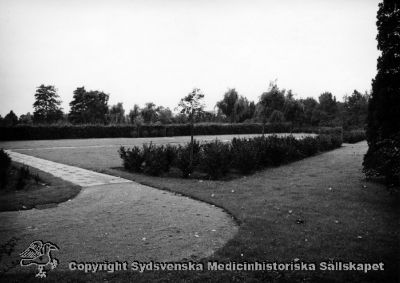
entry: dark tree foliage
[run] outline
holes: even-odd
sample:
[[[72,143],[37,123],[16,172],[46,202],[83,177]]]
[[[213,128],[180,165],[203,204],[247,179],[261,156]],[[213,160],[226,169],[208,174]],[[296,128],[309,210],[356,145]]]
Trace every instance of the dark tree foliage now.
[[[235,122],[235,106],[239,97],[238,92],[234,89],[229,89],[224,95],[223,99],[221,101],[217,102],[216,106],[219,108],[224,115],[229,118],[231,123]]]
[[[33,123],[33,118],[30,112],[25,113],[27,114],[22,114],[19,118],[18,123],[21,124],[29,125]]]
[[[303,118],[304,120],[304,124],[311,125],[315,125],[313,117],[313,115],[315,111],[318,106],[318,102],[313,98],[310,97],[305,99],[300,99],[300,103],[304,106],[304,114]]]
[[[86,91],[84,87],[81,87],[76,89],[73,93],[73,99],[70,103],[71,109],[69,115],[69,120],[73,123],[88,123],[92,124],[97,123],[105,123],[107,119],[108,107],[108,103],[109,95],[101,91]]]
[[[168,124],[172,123],[173,119],[173,114],[171,110],[167,107],[167,108],[162,107],[164,106],[160,106],[158,107],[157,108],[157,121],[162,124]]]
[[[334,120],[335,117],[338,112],[338,107],[336,99],[330,92],[323,92],[319,97],[319,105],[318,109],[320,112],[320,119],[319,123],[323,125],[330,125],[330,122]]]
[[[265,111],[266,116],[269,117],[275,109],[282,112],[284,107],[285,101],[285,92],[287,92],[283,89],[279,89],[276,83],[271,83],[268,91],[263,93],[260,97],[259,103]]]
[[[121,102],[120,102],[115,105],[112,105],[109,110],[109,116],[108,114],[109,119],[109,123],[110,122],[114,124],[121,124],[125,122],[125,111],[123,107],[123,103]]]
[[[343,110],[342,108],[343,122],[343,128],[349,128],[353,127],[356,128],[364,128],[366,124],[366,119],[368,111],[368,105],[369,97],[368,93],[363,94],[355,90],[354,90],[352,95],[344,97]]]
[[[301,125],[304,123],[305,117],[305,107],[300,101],[295,99],[290,95],[288,96],[287,96],[285,101],[283,111],[285,119],[286,120],[291,122],[296,125]]]
[[[8,126],[15,126],[18,122],[18,118],[16,114],[11,110],[4,118],[2,122],[3,125]]]
[[[261,120],[263,124],[263,133],[264,135],[264,130],[266,123],[270,117],[272,113],[276,110],[277,111],[282,112],[284,107],[285,101],[285,90],[280,90],[275,82],[271,82],[269,86],[269,90],[261,95],[257,104],[257,115]]]
[[[377,17],[377,23],[378,33],[377,37],[378,45],[378,49],[382,52],[377,62],[377,73],[375,78],[372,83],[372,95],[369,104],[367,122],[367,139],[369,147],[368,151],[364,159],[364,170],[368,176],[373,175],[384,176],[389,185],[393,184],[398,185],[400,181],[400,175],[399,160],[400,142],[399,143],[400,134],[400,3],[396,0],[384,0],[379,6]]]
[[[157,110],[156,106],[153,102],[149,102],[147,103],[146,103],[144,108],[140,112],[143,119],[144,123],[155,123],[157,120]]]
[[[282,113],[282,112],[278,110],[274,110],[271,115],[269,120],[270,120],[271,123],[281,123],[285,121],[284,113]]]
[[[129,123],[134,124],[138,123],[138,119],[140,115],[140,108],[136,103],[133,108],[129,111],[128,118]]]
[[[249,102],[247,98],[238,94],[238,93],[234,88],[228,90],[224,95],[223,99],[221,101],[217,102],[216,107],[218,108],[219,112],[223,114],[227,118],[229,122],[234,123],[240,123],[253,118],[256,108],[254,102]],[[218,121],[218,117],[215,117],[214,121]]]
[[[63,118],[63,114],[62,109],[60,106],[61,102],[57,93],[55,86],[47,85],[48,86],[41,84],[37,89],[35,95],[35,101],[33,105],[34,109],[33,118],[34,123],[54,123]]]
[[[11,165],[11,159],[7,153],[2,149],[0,149],[0,189],[2,189],[7,185],[8,179],[8,172]]]

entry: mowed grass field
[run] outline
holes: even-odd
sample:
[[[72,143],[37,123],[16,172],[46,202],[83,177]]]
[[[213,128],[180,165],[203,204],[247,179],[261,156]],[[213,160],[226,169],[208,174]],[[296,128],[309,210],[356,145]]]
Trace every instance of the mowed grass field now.
[[[240,225],[238,234],[210,259],[223,262],[234,261],[269,261],[290,262],[297,261],[318,263],[324,261],[347,261],[367,263],[384,263],[385,270],[366,273],[358,271],[331,271],[253,272],[218,272],[214,271],[202,272],[146,272],[142,274],[130,272],[109,274],[105,273],[90,274],[50,272],[48,281],[143,281],[190,281],[203,282],[207,281],[240,282],[244,281],[285,282],[399,282],[399,211],[398,200],[381,185],[365,181],[362,171],[362,159],[367,149],[367,143],[363,142],[352,145],[344,144],[342,148],[279,167],[263,170],[251,175],[228,181],[208,181],[189,179],[154,177],[126,172],[120,169],[122,163],[117,152],[119,145],[130,146],[140,139],[98,139],[94,140],[33,141],[8,144],[2,143],[0,147],[13,148],[19,152],[59,162],[116,175],[164,190],[180,193],[221,207],[234,216]],[[189,137],[174,138],[174,142],[187,142]],[[151,139],[155,142],[160,143],[167,142],[167,138]],[[31,273],[16,279],[31,279]]]

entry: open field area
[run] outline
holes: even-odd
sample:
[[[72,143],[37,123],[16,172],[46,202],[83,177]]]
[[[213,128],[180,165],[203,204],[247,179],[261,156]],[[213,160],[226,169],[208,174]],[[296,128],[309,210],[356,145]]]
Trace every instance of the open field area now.
[[[338,149],[283,166],[260,171],[252,175],[229,181],[206,181],[153,177],[123,171],[117,150],[120,145],[130,146],[134,142],[146,139],[95,139],[89,140],[57,141],[16,142],[12,144],[2,142],[1,147],[12,148],[18,152],[62,163],[115,175],[163,190],[179,193],[223,208],[237,219],[240,225],[237,235],[209,259],[223,261],[269,261],[290,262],[297,261],[318,263],[322,261],[345,261],[377,263],[383,262],[386,270],[366,273],[342,271],[246,272],[147,272],[143,274],[128,272],[109,274],[103,273],[93,274],[50,272],[48,280],[79,280],[96,282],[102,280],[127,280],[144,281],[165,279],[170,281],[191,280],[200,282],[209,280],[236,281],[257,280],[287,282],[397,282],[399,257],[398,200],[388,193],[383,186],[366,181],[361,171],[362,158],[367,148],[366,141],[352,145],[346,144]],[[189,137],[179,137],[172,142],[187,142]],[[169,139],[159,138],[156,143],[166,143]],[[21,279],[26,279],[28,275],[21,275]]]

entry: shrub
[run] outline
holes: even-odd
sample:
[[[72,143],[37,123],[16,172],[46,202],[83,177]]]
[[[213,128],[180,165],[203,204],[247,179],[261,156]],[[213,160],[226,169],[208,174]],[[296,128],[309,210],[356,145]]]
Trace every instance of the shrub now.
[[[125,149],[122,145],[118,152],[123,161],[123,165],[127,170],[137,172],[144,172],[144,173],[156,176],[160,175],[163,172],[168,172],[172,164],[176,157],[176,148],[170,145],[164,146],[156,146],[150,142],[150,145],[144,144],[142,148],[135,146],[130,149]]]
[[[142,170],[142,165],[144,161],[144,157],[142,151],[139,147],[135,146],[130,149],[125,149],[122,145],[118,151],[120,156],[123,160],[123,165],[125,169],[130,170],[136,172],[141,172]]]
[[[155,176],[159,176],[165,169],[169,167],[167,163],[166,156],[164,150],[164,146],[155,146],[154,144],[150,143],[149,145],[145,144],[143,146],[143,155],[144,161],[142,167],[143,172],[150,175]]]
[[[286,160],[283,161],[285,162],[297,160],[303,157],[304,157],[301,151],[300,150],[300,144],[298,140],[294,137],[292,136],[288,136],[284,138],[283,139],[283,143],[286,149]]]
[[[11,163],[11,159],[7,153],[2,149],[0,149],[0,188],[3,188],[7,185],[8,181],[8,173]]]
[[[190,156],[191,144],[189,143],[183,146],[181,145],[178,146],[176,154],[175,163],[176,167],[182,172],[182,176],[183,178],[187,178],[194,170],[199,163],[199,155],[201,146],[200,145],[196,140],[194,140],[193,145],[193,161],[191,166],[190,163]]]
[[[349,131],[344,131],[343,134],[343,142],[348,143],[356,143],[362,141],[366,139],[366,134],[364,130],[353,130]]]
[[[310,132],[315,133],[326,135],[335,135],[340,136],[343,134],[343,130],[342,127],[320,127],[316,129],[311,127]]]
[[[217,179],[227,174],[230,168],[231,162],[230,145],[217,140],[202,145],[201,155],[201,162],[200,160],[202,170],[206,173],[213,179]]]
[[[123,161],[124,167],[130,170],[157,176],[164,172],[168,172],[171,166],[177,167],[182,173],[182,177],[186,178],[200,165],[199,169],[208,174],[211,179],[217,179],[227,174],[231,168],[235,168],[242,173],[246,174],[258,168],[270,166],[276,166],[324,151],[333,149],[341,146],[342,141],[341,132],[336,131],[331,134],[321,134],[315,137],[307,137],[301,140],[298,140],[292,136],[282,137],[275,135],[264,137],[259,137],[244,139],[234,138],[231,143],[224,143],[218,140],[200,145],[198,141],[194,141],[193,150],[193,161],[191,165],[190,161],[191,143],[176,146],[166,145],[157,146],[151,143],[143,145],[143,148],[135,147],[131,149],[120,148],[119,153]]]
[[[176,159],[175,163],[177,167],[181,172],[183,178],[187,178],[193,171],[194,168],[193,163],[191,167],[190,164],[190,148],[187,148],[187,146],[183,146],[179,145],[177,151]]]
[[[331,149],[333,145],[332,143],[332,139],[330,135],[326,135],[322,134],[324,135],[319,135],[317,138],[318,141],[319,151],[325,151]]]
[[[272,163],[267,144],[267,138],[263,137],[256,137],[250,140],[253,142],[253,143],[257,153],[257,159],[256,164],[257,162],[257,167],[267,167],[272,165]]]
[[[278,166],[285,162],[286,162],[287,148],[283,142],[283,138],[279,138],[278,136],[274,135],[273,135],[266,138],[266,152],[269,157],[271,161],[273,166]]]
[[[176,147],[169,144],[167,144],[164,148],[165,162],[164,171],[167,172],[168,172],[175,161],[177,154],[177,149]]]
[[[399,190],[400,182],[400,133],[389,138],[378,142],[374,145],[369,147],[368,153],[364,156],[364,160],[363,164],[364,168],[363,170],[367,177],[384,177],[387,185],[391,187],[395,187]]]
[[[25,166],[20,167],[18,171],[18,175],[16,185],[16,190],[22,190],[25,186],[26,184],[26,180],[30,179],[31,176],[30,171],[28,167],[24,165]]]
[[[343,140],[342,135],[331,135],[331,138],[332,148],[329,149],[333,149],[341,147],[341,146],[343,142]]]
[[[249,173],[255,169],[260,166],[259,155],[261,148],[257,142],[260,139],[245,139],[233,138],[231,145],[231,149],[232,163],[233,167],[240,171],[240,172],[245,174]]]
[[[305,156],[311,156],[317,153],[319,149],[318,141],[316,138],[310,137],[306,137],[299,141],[299,149],[301,153]]]

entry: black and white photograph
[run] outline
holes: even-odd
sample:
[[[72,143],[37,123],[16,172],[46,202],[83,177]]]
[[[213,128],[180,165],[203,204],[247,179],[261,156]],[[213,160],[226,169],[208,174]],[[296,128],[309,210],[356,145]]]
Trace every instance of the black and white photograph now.
[[[400,6],[397,0],[33,0],[0,0],[0,282],[261,282],[292,283],[346,282],[373,283],[400,282]]]

